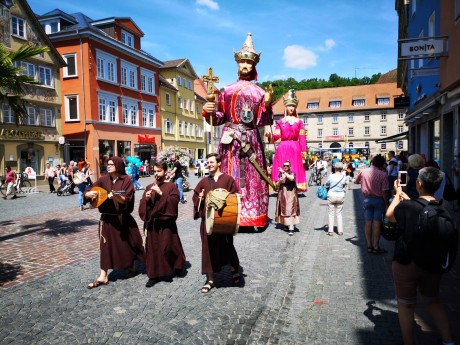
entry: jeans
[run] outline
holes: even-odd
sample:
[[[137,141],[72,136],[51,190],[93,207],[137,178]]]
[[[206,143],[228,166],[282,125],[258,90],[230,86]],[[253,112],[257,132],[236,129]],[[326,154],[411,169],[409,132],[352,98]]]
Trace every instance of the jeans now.
[[[55,192],[54,181],[54,177],[48,177],[48,181],[50,190],[50,192]]]
[[[140,189],[141,188],[142,188],[141,184],[139,183],[134,174],[132,176],[132,182],[136,190]]]
[[[184,178],[180,177],[175,180],[175,183],[178,188],[180,195],[180,201],[182,201],[184,200],[183,191],[183,179]]]
[[[83,194],[86,189],[88,189],[89,186],[85,183],[83,183],[79,185],[78,186],[79,193],[78,198],[79,206],[83,206]]]
[[[336,194],[331,192],[328,196],[328,232],[333,232],[335,215],[337,215],[337,227],[338,233],[343,233],[343,227],[342,212],[345,195]]]

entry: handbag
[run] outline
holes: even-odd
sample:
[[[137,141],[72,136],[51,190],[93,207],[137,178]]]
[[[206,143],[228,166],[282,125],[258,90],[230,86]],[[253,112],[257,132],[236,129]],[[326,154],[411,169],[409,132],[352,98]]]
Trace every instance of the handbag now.
[[[322,200],[327,200],[328,189],[327,189],[325,185],[321,185],[318,189],[316,194],[318,198],[320,198]]]
[[[394,241],[398,239],[402,234],[402,232],[398,224],[396,223],[391,222],[385,217],[384,217],[381,223],[381,236],[388,241]]]
[[[79,171],[74,174],[73,183],[74,181],[75,185],[79,185],[86,182],[86,177],[85,173]]]
[[[447,174],[445,175],[447,179],[443,194],[443,199],[448,201],[452,201],[457,200],[458,196],[457,197],[457,193],[450,179]]]

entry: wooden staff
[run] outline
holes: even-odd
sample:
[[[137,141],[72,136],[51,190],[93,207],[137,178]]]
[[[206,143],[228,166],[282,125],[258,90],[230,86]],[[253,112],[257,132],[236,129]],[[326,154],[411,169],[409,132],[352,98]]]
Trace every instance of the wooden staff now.
[[[197,212],[199,213],[202,200],[202,196],[199,197],[199,202],[197,208]],[[202,192],[203,194],[205,190],[203,189],[202,189],[200,195]]]
[[[213,70],[210,66],[208,69],[208,74],[202,77],[203,81],[207,83],[207,94],[206,98],[208,102],[215,102],[215,93],[214,82],[219,82],[219,78],[218,76],[214,76],[213,71]],[[211,136],[211,152],[214,152],[214,131],[212,121],[212,116],[210,116]]]

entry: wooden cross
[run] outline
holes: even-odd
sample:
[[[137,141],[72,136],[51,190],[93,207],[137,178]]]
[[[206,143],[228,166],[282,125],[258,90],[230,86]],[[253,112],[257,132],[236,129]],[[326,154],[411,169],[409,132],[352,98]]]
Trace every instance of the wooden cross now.
[[[207,91],[208,93],[206,99],[210,102],[214,102],[215,100],[215,95],[214,90],[215,92],[214,84],[215,82],[219,82],[219,78],[218,76],[214,76],[212,67],[208,67],[208,74],[202,77],[203,81],[207,83]]]

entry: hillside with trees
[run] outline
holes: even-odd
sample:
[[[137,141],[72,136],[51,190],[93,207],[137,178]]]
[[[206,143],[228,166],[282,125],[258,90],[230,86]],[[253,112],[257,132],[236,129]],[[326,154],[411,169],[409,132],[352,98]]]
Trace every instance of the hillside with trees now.
[[[329,80],[314,78],[298,81],[292,77],[285,80],[277,80],[258,83],[259,87],[266,88],[271,84],[272,84],[274,92],[274,102],[288,91],[289,89],[304,90],[328,88],[350,86],[364,85],[375,84],[381,76],[381,73],[375,74],[370,77],[356,78],[347,78],[341,77],[334,73],[330,75]]]

